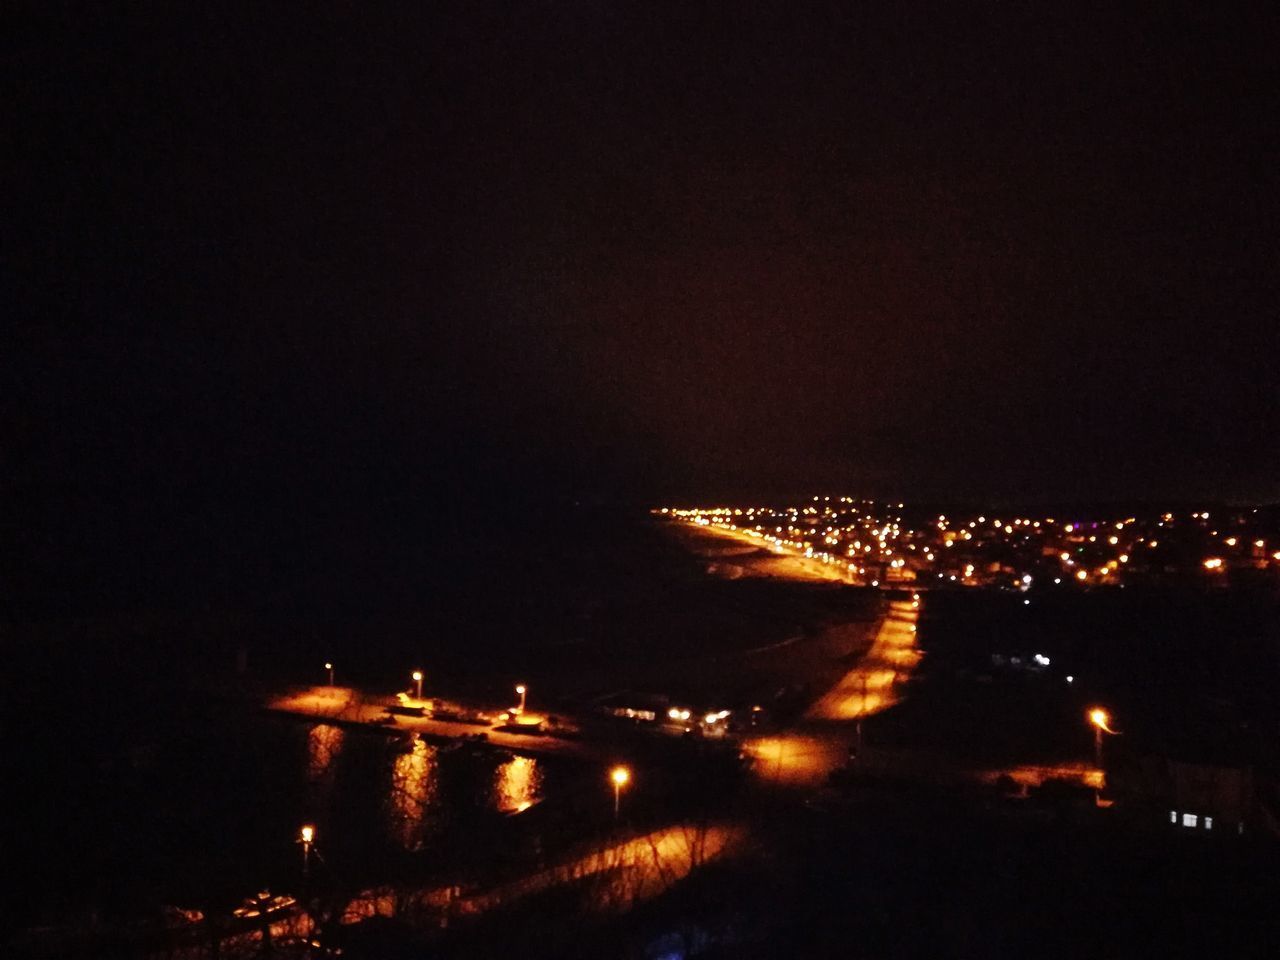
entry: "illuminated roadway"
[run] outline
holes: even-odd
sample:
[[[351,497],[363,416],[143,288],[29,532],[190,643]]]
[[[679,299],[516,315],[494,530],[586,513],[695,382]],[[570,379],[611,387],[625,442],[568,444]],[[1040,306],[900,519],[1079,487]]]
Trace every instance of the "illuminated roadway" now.
[[[737,543],[753,547],[768,554],[767,559],[753,559],[752,566],[765,575],[779,578],[806,581],[820,580],[847,583],[855,583],[844,564],[829,564],[820,559],[806,556],[801,552],[785,546],[767,541],[756,531],[746,531],[710,525],[693,525],[693,529]]]
[[[899,701],[901,683],[910,678],[922,655],[916,645],[916,629],[920,603],[918,599],[892,601],[870,648],[856,667],[847,674],[829,691],[811,706],[806,715],[806,720],[853,720],[884,710]]]
[[[802,722],[790,730],[745,741],[742,748],[753,758],[753,772],[764,782],[781,786],[809,788],[823,785],[832,772],[846,765],[850,746],[854,742],[857,720],[889,708],[902,697],[901,689],[919,662],[921,654],[916,645],[916,626],[921,602],[918,595],[909,600],[891,601],[870,648],[860,662],[809,708]]]
[[[726,823],[708,824],[675,824],[620,841],[604,841],[599,847],[557,865],[484,890],[461,893],[449,886],[408,893],[387,887],[365,891],[350,901],[342,914],[342,923],[353,923],[374,916],[391,916],[407,907],[406,899],[456,915],[476,915],[560,885],[595,877],[602,881],[594,893],[594,909],[611,909],[660,894],[702,864],[730,853],[747,834],[743,826]]]

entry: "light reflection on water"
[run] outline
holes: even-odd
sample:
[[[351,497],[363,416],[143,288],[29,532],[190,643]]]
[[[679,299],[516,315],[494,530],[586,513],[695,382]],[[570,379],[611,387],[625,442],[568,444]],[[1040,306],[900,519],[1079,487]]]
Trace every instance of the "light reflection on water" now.
[[[523,756],[515,756],[506,762],[499,765],[494,772],[494,785],[493,798],[494,804],[500,812],[522,812],[541,799],[542,783],[542,774],[536,759]]]
[[[424,842],[424,822],[428,809],[434,801],[438,786],[437,772],[440,750],[419,739],[415,739],[410,750],[396,756],[393,765],[390,788],[388,812],[392,833],[400,844],[409,850],[420,850]]]
[[[340,727],[324,724],[316,724],[308,731],[308,777],[311,782],[328,784],[332,782],[335,770],[336,761],[342,750],[346,732]]]
[[[325,831],[342,836],[347,843],[372,849],[382,841],[415,853],[431,846],[442,829],[469,829],[487,815],[517,815],[544,800],[555,776],[544,760],[461,744],[433,745],[419,738],[399,741],[319,722],[306,728],[304,792],[293,818],[302,823],[319,818]]]

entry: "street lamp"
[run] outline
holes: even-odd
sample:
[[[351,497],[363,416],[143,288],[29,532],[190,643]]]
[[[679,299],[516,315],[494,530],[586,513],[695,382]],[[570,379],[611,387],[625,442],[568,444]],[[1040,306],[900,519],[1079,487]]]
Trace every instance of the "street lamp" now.
[[[610,772],[610,778],[614,788],[615,801],[614,808],[614,813],[615,821],[618,817],[620,808],[620,790],[630,781],[630,772],[628,768],[624,766],[617,766]]]
[[[423,674],[421,670],[414,670],[411,676],[416,685],[416,699],[421,700],[422,698],[422,690]]]
[[[315,831],[314,826],[308,824],[301,827],[300,834],[300,842],[303,848],[303,873],[304,879],[309,874],[309,864],[310,850],[314,839]]]
[[[1094,728],[1095,748],[1095,764],[1100,770],[1102,766],[1102,739],[1103,733],[1115,735],[1116,731],[1109,727],[1110,715],[1104,708],[1095,707],[1088,710],[1087,717]]]
[[[527,688],[524,684],[517,684],[514,691],[519,695],[520,700],[518,711],[521,715],[525,712]]]
[[[327,662],[323,665],[328,672],[328,685],[333,688],[334,685],[334,667],[332,662]]]

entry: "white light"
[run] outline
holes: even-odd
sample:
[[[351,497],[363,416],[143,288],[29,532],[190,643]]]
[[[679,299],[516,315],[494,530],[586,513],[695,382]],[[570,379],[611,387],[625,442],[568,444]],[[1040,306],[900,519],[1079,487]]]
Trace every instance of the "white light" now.
[[[1033,658],[1037,663],[1043,666],[1049,666],[1051,662],[1050,658],[1041,654],[1036,653]]]
[[[1197,826],[1198,822],[1198,816],[1192,813],[1184,813],[1182,816],[1182,825],[1185,827],[1189,827],[1193,828]]]
[[[1072,675],[1067,675],[1066,680],[1066,682],[1070,684],[1074,682],[1074,676]]]

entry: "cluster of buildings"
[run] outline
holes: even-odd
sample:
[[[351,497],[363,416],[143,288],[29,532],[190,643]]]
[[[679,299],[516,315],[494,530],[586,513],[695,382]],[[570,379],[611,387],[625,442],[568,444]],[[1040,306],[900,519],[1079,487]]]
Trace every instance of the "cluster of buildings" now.
[[[1158,510],[1145,515],[1105,516],[1028,516],[969,511],[926,513],[897,504],[824,496],[799,505],[689,508],[664,507],[653,511],[656,516],[700,526],[827,567],[833,574],[850,583],[871,585],[917,583],[924,585],[996,586],[1027,591],[1030,587],[1115,585],[1151,579],[1190,578],[1212,585],[1257,578],[1280,578],[1280,519],[1273,509],[1259,508]]]
[[[619,691],[595,702],[594,711],[597,716],[629,722],[657,733],[708,738],[723,738],[733,733],[740,733],[751,729],[764,720],[764,708],[758,705],[743,706],[735,709],[725,708],[720,703],[696,705],[693,697],[677,700],[665,694]]]

